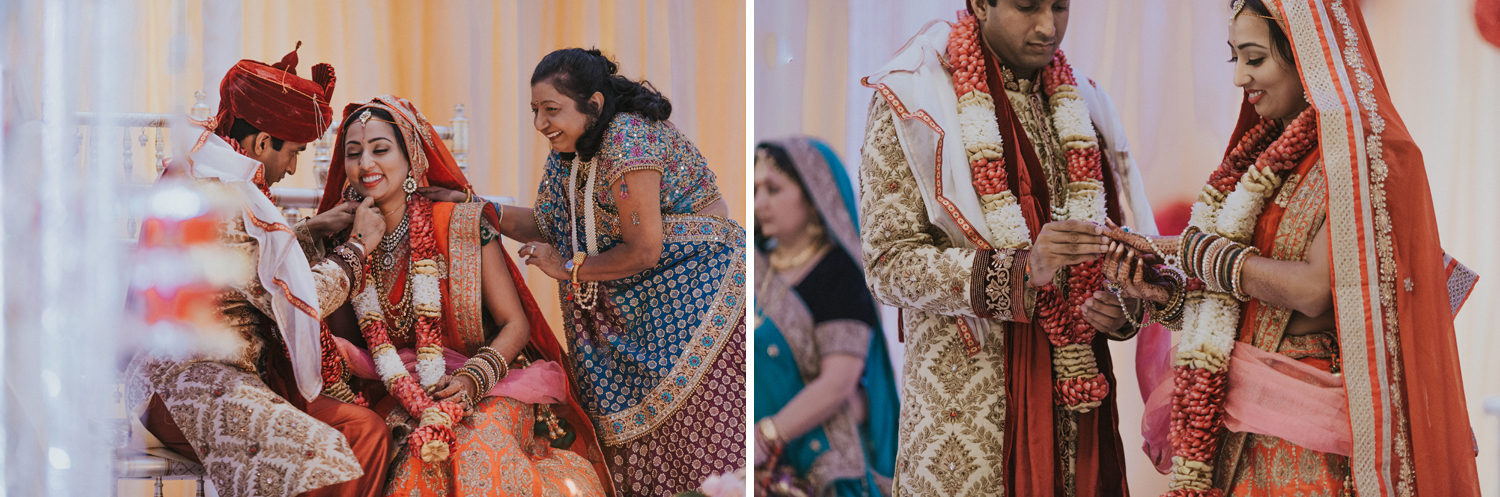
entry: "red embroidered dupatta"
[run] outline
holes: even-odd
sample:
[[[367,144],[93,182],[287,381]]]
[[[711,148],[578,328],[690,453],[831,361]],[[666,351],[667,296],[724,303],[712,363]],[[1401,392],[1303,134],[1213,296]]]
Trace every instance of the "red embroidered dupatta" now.
[[[1318,115],[1319,147],[1328,193],[1329,246],[1310,250],[1330,250],[1334,303],[1353,438],[1352,475],[1360,495],[1478,495],[1475,453],[1460,374],[1448,280],[1423,159],[1391,102],[1357,2],[1350,0],[1267,0],[1292,43],[1303,84]],[[1243,110],[1238,137],[1247,126]]]

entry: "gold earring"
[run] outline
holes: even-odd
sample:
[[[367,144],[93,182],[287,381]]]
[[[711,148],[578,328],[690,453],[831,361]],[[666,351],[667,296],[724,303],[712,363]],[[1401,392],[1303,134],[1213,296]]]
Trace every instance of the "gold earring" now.
[[[815,219],[814,221],[808,224],[807,230],[812,237],[816,239],[820,239],[824,236],[826,232],[821,219]]]
[[[359,202],[363,200],[363,197],[354,189],[352,185],[347,185],[343,191],[343,198],[348,201]]]
[[[414,193],[417,188],[417,183],[415,179],[409,176],[403,181],[403,191],[408,194]]]

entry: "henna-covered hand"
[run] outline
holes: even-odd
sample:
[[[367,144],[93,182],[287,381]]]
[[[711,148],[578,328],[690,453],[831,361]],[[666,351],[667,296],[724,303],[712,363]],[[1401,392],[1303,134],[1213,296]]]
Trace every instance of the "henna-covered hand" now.
[[[1170,299],[1170,292],[1165,280],[1141,255],[1128,245],[1113,240],[1101,264],[1101,271],[1104,277],[1119,288],[1122,296],[1129,298],[1145,299],[1155,302],[1163,303]]]

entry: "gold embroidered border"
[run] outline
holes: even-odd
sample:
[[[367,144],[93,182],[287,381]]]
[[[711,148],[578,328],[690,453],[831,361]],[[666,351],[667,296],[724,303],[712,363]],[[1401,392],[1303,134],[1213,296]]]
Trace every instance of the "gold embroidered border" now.
[[[1273,8],[1282,10],[1310,99],[1319,111],[1320,140],[1330,196],[1329,219],[1336,307],[1342,343],[1367,345],[1343,347],[1343,361],[1353,434],[1352,474],[1357,487],[1373,495],[1410,493],[1410,468],[1401,395],[1399,354],[1395,341],[1394,262],[1389,251],[1389,219],[1384,200],[1387,168],[1381,156],[1380,135],[1385,127],[1371,89],[1373,84],[1361,61],[1357,37],[1339,0],[1325,6],[1323,0],[1276,0]],[[1330,12],[1340,22],[1347,47],[1340,49]],[[1371,134],[1364,136],[1362,119],[1369,119]],[[1354,86],[1356,78],[1360,86],[1357,99]]]
[[[470,353],[484,345],[482,290],[480,227],[484,203],[459,203],[454,205],[450,221],[448,245],[448,296],[453,319],[459,335],[468,349],[465,353]]]
[[[679,409],[704,379],[729,341],[728,337],[744,323],[746,295],[745,281],[746,259],[743,229],[729,229],[715,230],[729,249],[731,263],[726,270],[715,297],[672,369],[658,385],[638,404],[622,411],[601,416],[598,423],[603,429],[598,433],[601,443],[618,446],[650,433]],[[714,218],[703,218],[738,228],[732,221],[721,221]]]
[[[1273,249],[1266,256],[1274,260],[1289,261],[1305,261],[1311,242],[1326,221],[1327,213],[1327,197],[1321,161],[1308,171],[1306,178],[1294,185],[1288,182],[1282,188],[1292,187],[1280,195],[1289,198],[1285,214],[1278,226]],[[1268,352],[1276,352],[1292,313],[1291,309],[1262,301],[1253,323],[1255,327],[1252,337],[1252,345]]]
[[[1415,483],[1403,384],[1404,375],[1399,333],[1399,315],[1395,288],[1398,270],[1392,248],[1392,225],[1386,200],[1386,180],[1390,169],[1383,158],[1382,137],[1385,127],[1384,118],[1379,115],[1378,102],[1375,97],[1373,80],[1366,70],[1359,48],[1359,35],[1354,29],[1342,4],[1336,1],[1330,6],[1341,27],[1345,39],[1344,62],[1354,74],[1359,86],[1357,100],[1369,124],[1369,134],[1364,136],[1365,148],[1368,158],[1370,184],[1368,193],[1375,223],[1375,238],[1378,256],[1380,304],[1384,312],[1384,329],[1376,328],[1377,334],[1383,330],[1389,369],[1387,391],[1390,401],[1390,412],[1394,414],[1392,426],[1396,456],[1395,487],[1397,495],[1412,495]]]
[[[816,343],[818,358],[831,354],[842,354],[862,358],[867,357],[869,350],[872,331],[869,325],[862,321],[851,319],[838,319],[823,322],[816,325],[813,329],[812,334]]]

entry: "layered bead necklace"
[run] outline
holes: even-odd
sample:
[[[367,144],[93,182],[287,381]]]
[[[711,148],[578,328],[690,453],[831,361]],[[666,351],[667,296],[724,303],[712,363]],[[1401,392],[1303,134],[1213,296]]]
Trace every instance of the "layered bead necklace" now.
[[[414,285],[408,284],[404,286],[401,298],[397,304],[390,305],[390,291],[396,286],[401,278],[402,273],[396,269],[399,262],[407,262],[406,272],[410,275],[410,263],[416,258],[410,257],[409,230],[411,215],[411,209],[406,214],[393,232],[383,237],[372,257],[377,263],[378,274],[373,279],[377,284],[377,289],[386,318],[390,320],[389,333],[400,340],[408,337],[415,316],[410,311]]]
[[[588,257],[598,255],[597,240],[597,225],[595,221],[595,198],[594,194],[597,172],[597,157],[587,162],[580,160],[581,153],[573,157],[569,180],[570,222],[571,245],[576,263],[581,264],[581,260],[577,259],[579,252],[586,248]],[[592,311],[597,304],[598,282],[593,281],[581,282],[574,280],[567,299],[586,311]],[[577,192],[578,176],[583,168],[589,168],[582,209],[585,229],[583,248],[579,246],[578,222],[580,211],[577,201],[579,197]]]
[[[1168,497],[1220,496],[1222,491],[1212,488],[1213,468],[1224,424],[1224,407],[1230,358],[1239,330],[1241,301],[1248,299],[1235,283],[1226,288],[1222,282],[1234,279],[1220,274],[1200,274],[1188,284],[1183,317],[1183,331],[1174,360],[1174,386],[1169,441],[1173,449]],[[1245,134],[1210,177],[1192,208],[1191,222],[1183,236],[1185,241],[1199,231],[1248,246],[1265,203],[1281,186],[1284,176],[1318,146],[1316,111],[1309,106],[1283,132],[1276,121],[1264,118]],[[1195,267],[1203,265],[1187,263],[1196,252],[1209,250],[1204,244],[1184,243],[1178,264]],[[1223,272],[1238,272],[1238,264],[1220,265]]]
[[[452,426],[464,416],[464,406],[452,401],[436,402],[427,395],[423,388],[434,385],[445,372],[440,339],[442,311],[439,268],[436,261],[437,247],[433,226],[431,202],[422,196],[414,195],[407,198],[407,217],[410,221],[410,246],[411,254],[407,286],[415,303],[408,313],[414,315],[418,346],[417,374],[421,384],[409,374],[390,339],[381,293],[377,290],[376,275],[369,275],[365,289],[353,301],[362,333],[370,349],[383,383],[413,418],[419,419],[419,426],[408,438],[408,444],[423,461],[434,462],[446,460],[455,437]]]
[[[1030,233],[1016,197],[1008,188],[1001,136],[985,71],[977,18],[964,12],[949,37],[948,50],[955,90],[959,98],[959,115],[961,135],[985,218],[985,222],[998,248],[1030,248]],[[1098,369],[1091,345],[1097,331],[1085,319],[1080,305],[1096,291],[1105,287],[1098,260],[1069,267],[1067,279],[1044,287],[1038,294],[1037,313],[1052,345],[1055,403],[1074,412],[1086,412],[1098,406],[1110,390],[1106,378]],[[1064,143],[1069,180],[1065,208],[1057,212],[1056,219],[1077,219],[1104,225],[1106,218],[1102,165],[1096,134],[1071,69],[1062,51],[1057,52],[1052,62],[1041,71],[1040,79],[1051,108],[1053,129]]]

